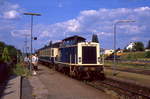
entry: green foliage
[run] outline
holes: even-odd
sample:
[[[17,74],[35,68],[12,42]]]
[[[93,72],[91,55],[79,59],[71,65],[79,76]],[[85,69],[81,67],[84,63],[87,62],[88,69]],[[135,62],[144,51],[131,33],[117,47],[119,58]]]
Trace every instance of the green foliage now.
[[[2,55],[5,45],[6,46],[4,42],[0,42],[0,56]],[[0,57],[0,58],[1,58],[2,57]]]
[[[96,34],[93,34],[92,38],[92,42],[94,42],[99,43],[99,42],[98,38]]]
[[[135,60],[143,58],[145,58],[145,52],[126,52],[124,56],[123,54],[120,58],[120,59],[125,60]]]
[[[127,55],[127,60],[137,60],[137,56],[135,54],[131,53]]]
[[[6,46],[4,42],[0,42],[0,48],[4,48]]]
[[[133,48],[134,49],[136,50],[134,51],[144,51],[144,44],[141,42],[135,42],[135,44]]]
[[[13,70],[13,74],[21,76],[29,76],[30,74],[29,70],[22,65],[21,64],[17,64],[15,68]]]
[[[147,51],[145,54],[146,59],[147,58],[150,58],[150,51]]]
[[[13,59],[17,57],[17,54],[18,56],[21,56],[21,51],[16,48],[14,46],[11,45],[8,45],[3,42],[0,41],[0,61],[2,61],[3,62],[5,60],[5,62],[10,60],[10,59]],[[6,57],[3,52],[7,53],[7,55],[10,57]],[[7,50],[7,51],[4,51],[4,50]],[[7,49],[4,48],[7,48]],[[2,54],[3,54],[3,55]],[[3,56],[3,57],[2,57]]]
[[[7,47],[10,54],[10,56],[16,56],[17,54],[17,50],[14,46],[8,45]]]
[[[8,52],[8,49],[9,48],[5,47],[2,54],[2,59],[5,63],[6,61],[6,63],[11,61],[11,59]]]

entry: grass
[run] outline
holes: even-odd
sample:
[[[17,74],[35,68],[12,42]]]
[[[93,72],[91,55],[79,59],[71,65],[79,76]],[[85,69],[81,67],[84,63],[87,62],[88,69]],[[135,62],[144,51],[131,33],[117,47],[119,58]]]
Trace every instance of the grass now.
[[[148,61],[150,61],[150,58],[139,58],[136,60]]]
[[[122,68],[131,68],[144,69],[150,69],[150,63],[134,62],[116,62],[116,66]],[[106,61],[105,64],[105,65],[112,66],[114,63],[110,61]]]
[[[145,58],[145,52],[126,52],[124,56],[123,54],[120,58],[122,60],[139,60],[137,59]]]
[[[25,76],[26,77],[30,75],[30,71],[23,65],[25,64],[20,63],[19,62],[13,70],[13,74],[20,76]]]
[[[142,85],[146,84],[144,85],[149,85],[150,81],[150,76],[148,75],[139,74],[126,72],[119,71],[115,71],[117,72],[117,75],[115,76],[113,76],[113,70],[106,70],[108,69],[104,70],[104,71],[107,77],[108,76],[112,76],[118,78],[127,80],[131,80],[137,83],[144,84]]]
[[[150,61],[150,58],[146,58],[146,52],[142,51],[144,52],[125,52],[121,57],[120,55],[120,60],[130,60],[128,61],[121,61],[123,62],[119,61],[117,62],[116,60],[116,65],[121,68],[127,68],[125,67],[130,68],[147,69],[150,69],[150,63],[141,62],[137,62],[133,61],[135,62],[131,62],[129,61],[135,60]],[[105,61],[105,64],[110,66],[113,65],[113,61]]]
[[[148,55],[145,53],[148,53],[143,51],[141,52],[125,52],[124,55],[120,56],[120,59],[123,60],[139,60],[150,61],[150,58],[145,57]]]

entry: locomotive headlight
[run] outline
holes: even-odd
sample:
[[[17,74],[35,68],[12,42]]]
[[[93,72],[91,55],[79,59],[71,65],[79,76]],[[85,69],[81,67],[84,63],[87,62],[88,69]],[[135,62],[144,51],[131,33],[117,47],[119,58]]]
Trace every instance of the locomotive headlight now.
[[[81,57],[79,57],[79,62],[81,62]]]

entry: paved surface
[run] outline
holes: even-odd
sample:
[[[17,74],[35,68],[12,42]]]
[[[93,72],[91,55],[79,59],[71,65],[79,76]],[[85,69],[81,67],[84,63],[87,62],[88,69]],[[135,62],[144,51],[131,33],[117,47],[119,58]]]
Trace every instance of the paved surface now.
[[[31,86],[28,78],[24,78],[23,76],[22,80],[22,84],[21,93],[21,99],[33,99],[32,92],[32,86]]]
[[[46,86],[42,83],[38,77],[39,76],[31,76],[33,77],[29,77],[28,79],[32,87],[32,93],[33,99],[48,99],[48,91],[46,87],[48,86]]]
[[[9,79],[7,84],[2,95],[1,99],[20,99],[20,93],[21,81],[21,77],[19,76],[11,76]]]
[[[84,83],[81,82],[68,77],[59,73],[48,68],[44,66],[39,66],[39,69],[37,77],[34,79],[38,81],[39,80],[43,83],[40,83],[44,85],[43,88],[45,88],[45,95],[47,94],[49,96],[46,98],[51,99],[115,99],[112,96],[108,95],[105,93],[101,92],[101,91],[89,86],[84,84]],[[46,92],[47,89],[48,92]],[[43,99],[42,97],[41,99]]]
[[[7,81],[2,82],[4,83],[0,83],[0,99],[1,99],[1,98],[3,94],[4,89],[5,90],[7,83]]]

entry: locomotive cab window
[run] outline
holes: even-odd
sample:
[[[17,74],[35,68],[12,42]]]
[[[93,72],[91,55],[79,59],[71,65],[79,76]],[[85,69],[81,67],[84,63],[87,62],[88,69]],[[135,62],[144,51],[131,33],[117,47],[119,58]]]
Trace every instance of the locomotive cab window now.
[[[83,46],[82,49],[82,64],[95,64],[97,62],[97,58],[95,57],[97,57],[96,52],[96,47],[87,46]]]

